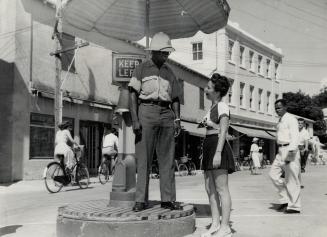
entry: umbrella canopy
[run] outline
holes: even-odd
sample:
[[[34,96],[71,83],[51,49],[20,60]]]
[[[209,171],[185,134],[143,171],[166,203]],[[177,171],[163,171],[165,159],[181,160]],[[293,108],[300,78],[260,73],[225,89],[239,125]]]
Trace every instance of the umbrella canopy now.
[[[93,31],[112,37],[134,41],[138,41],[145,36],[151,36],[160,31],[167,33],[173,39],[193,36],[196,32],[201,31],[205,33],[211,33],[225,26],[227,22],[230,9],[229,6],[225,0],[69,0],[63,9],[63,30],[66,24],[82,31],[92,32]]]

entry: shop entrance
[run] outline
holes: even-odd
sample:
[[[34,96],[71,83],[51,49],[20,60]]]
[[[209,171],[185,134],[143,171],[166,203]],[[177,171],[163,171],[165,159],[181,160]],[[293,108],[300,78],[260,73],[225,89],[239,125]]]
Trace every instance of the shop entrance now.
[[[85,146],[84,147],[84,162],[87,166],[91,175],[96,175],[97,173],[97,169],[101,161],[101,143],[103,135],[104,128],[104,124],[102,123],[90,121],[80,121],[80,127],[79,131],[80,139],[80,144]]]

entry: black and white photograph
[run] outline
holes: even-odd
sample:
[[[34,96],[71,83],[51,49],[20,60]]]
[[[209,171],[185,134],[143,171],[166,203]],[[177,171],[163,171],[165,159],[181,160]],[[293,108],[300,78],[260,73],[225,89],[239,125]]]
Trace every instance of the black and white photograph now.
[[[0,236],[9,237],[278,237],[327,237],[327,0],[0,0]]]

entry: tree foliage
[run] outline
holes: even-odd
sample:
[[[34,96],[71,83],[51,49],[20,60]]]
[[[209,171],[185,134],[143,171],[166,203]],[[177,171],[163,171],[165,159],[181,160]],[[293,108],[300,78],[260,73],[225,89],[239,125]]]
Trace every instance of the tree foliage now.
[[[288,112],[303,117],[310,119],[315,121],[313,128],[314,128],[314,134],[319,136],[323,140],[327,139],[326,134],[326,124],[324,120],[324,116],[322,110],[323,108],[327,107],[327,89],[318,94],[312,97],[312,98],[301,91],[295,93],[291,92],[283,93],[283,98],[287,101],[288,105]]]

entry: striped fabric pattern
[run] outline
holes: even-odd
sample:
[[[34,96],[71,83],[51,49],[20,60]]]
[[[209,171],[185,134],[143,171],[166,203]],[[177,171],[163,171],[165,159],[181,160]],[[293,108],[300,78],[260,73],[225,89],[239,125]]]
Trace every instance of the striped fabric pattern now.
[[[84,31],[96,31],[107,36],[134,41],[140,40],[145,36],[146,0],[70,0],[63,10],[63,23]],[[206,33],[211,33],[225,26],[227,22],[230,9],[229,6],[225,0],[149,0],[149,32],[150,36],[161,31],[169,35],[172,39],[179,38],[190,37],[200,30]]]

